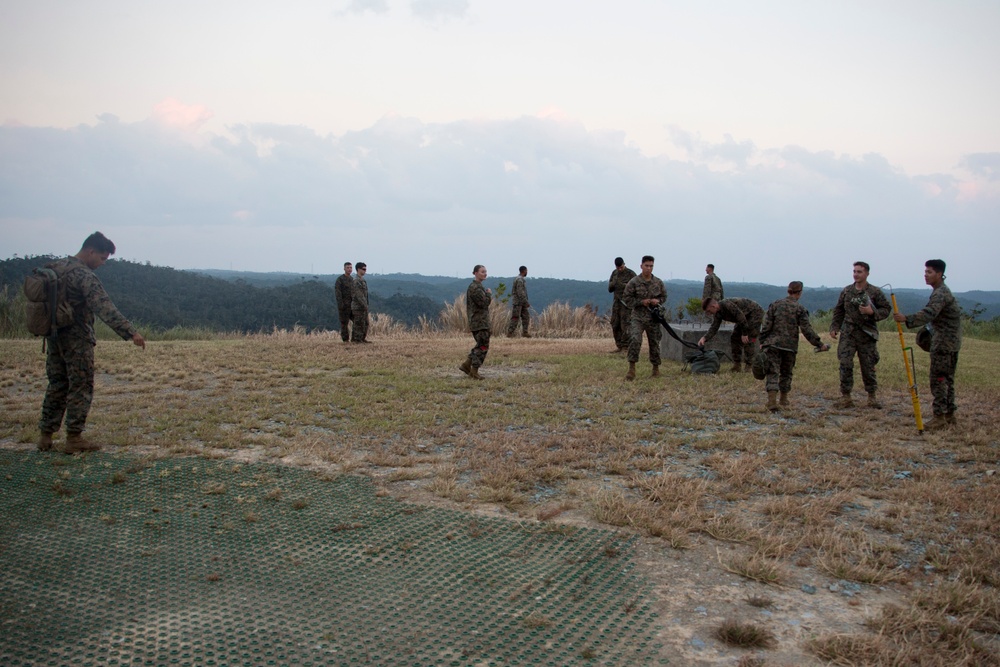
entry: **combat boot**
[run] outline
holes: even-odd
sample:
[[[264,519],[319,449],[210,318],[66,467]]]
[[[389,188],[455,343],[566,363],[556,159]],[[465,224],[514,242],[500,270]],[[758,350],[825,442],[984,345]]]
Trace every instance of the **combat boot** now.
[[[751,361],[747,361],[744,365],[744,372],[751,373],[752,371],[752,363]]]
[[[767,391],[767,409],[772,412],[777,412],[779,408],[777,401],[778,392],[774,391]]]
[[[732,374],[733,373],[738,373],[742,372],[742,370],[741,363],[737,361],[733,365],[731,369]]]
[[[53,433],[49,432],[41,432],[37,444],[38,450],[43,452],[51,450],[53,446]]]
[[[91,442],[83,438],[81,433],[68,432],[67,434],[66,441],[62,446],[57,448],[58,451],[65,454],[74,454],[78,453],[96,451],[100,449],[100,445]]]
[[[467,358],[459,367],[460,370],[467,375],[469,375],[471,371],[471,360]]]
[[[883,407],[882,403],[879,400],[876,392],[870,392],[868,395],[868,399],[867,403],[868,407],[875,409],[882,409]]]
[[[626,374],[625,379],[628,381],[634,381],[636,373],[635,370],[635,362],[629,362],[629,368]]]
[[[950,426],[945,415],[934,415],[932,419],[928,422],[924,423],[924,432],[941,430]]]
[[[470,370],[469,375],[472,379],[481,380],[484,378],[479,374],[477,366],[471,366]]]
[[[834,407],[839,408],[850,408],[854,406],[851,394],[849,393],[843,393],[839,399],[833,403]]]
[[[526,330],[523,334],[523,338],[532,338],[532,337]]]
[[[780,392],[779,399],[779,406],[789,406],[789,401],[788,397],[790,392]]]
[[[652,365],[651,377],[660,377],[659,366],[657,365]]]
[[[945,414],[945,418],[948,424],[953,426],[957,425],[957,419],[954,412],[949,412]]]

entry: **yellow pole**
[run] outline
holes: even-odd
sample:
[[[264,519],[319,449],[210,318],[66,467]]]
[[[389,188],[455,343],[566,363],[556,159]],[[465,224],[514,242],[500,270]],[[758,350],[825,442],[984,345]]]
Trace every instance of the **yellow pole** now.
[[[916,424],[919,433],[923,433],[923,425],[914,369],[913,350],[912,346],[907,346],[904,339],[902,323],[896,322],[906,370],[913,407]],[[899,312],[894,293],[890,292],[894,314]]]

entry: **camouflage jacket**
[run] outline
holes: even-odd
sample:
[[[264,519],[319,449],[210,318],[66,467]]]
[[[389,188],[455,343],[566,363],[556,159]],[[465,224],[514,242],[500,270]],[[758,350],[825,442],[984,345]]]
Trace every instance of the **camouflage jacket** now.
[[[811,344],[817,347],[821,345],[822,341],[810,324],[808,311],[796,300],[789,298],[784,298],[771,303],[765,315],[759,340],[761,347],[774,347],[781,350],[797,352],[800,332],[804,335]]]
[[[858,329],[863,331],[875,340],[879,338],[877,322],[888,317],[891,311],[891,305],[880,288],[869,284],[864,290],[857,290],[853,283],[843,289],[833,310],[833,316],[830,328],[830,333],[840,333],[849,334],[854,330]],[[875,311],[873,315],[865,315],[860,312],[859,307],[870,303]]]
[[[126,340],[130,339],[138,331],[119,311],[111,300],[101,282],[94,272],[75,256],[71,256],[46,265],[54,270],[66,284],[66,296],[74,312],[74,323],[60,330],[60,333],[68,333],[73,336],[89,340],[92,344],[96,344],[96,337],[94,329],[95,314],[122,338]]]
[[[626,287],[631,280],[636,277],[636,273],[627,267],[622,270],[616,269],[612,271],[608,284],[608,291],[614,294],[614,304],[621,302]]]
[[[734,322],[739,333],[756,339],[760,333],[760,329],[764,314],[763,308],[751,299],[737,297],[719,301],[719,310],[714,316],[712,324],[705,336],[706,342],[712,340],[718,332],[723,321]]]
[[[366,280],[359,276],[353,280],[352,294],[352,298],[351,302],[352,310],[358,312],[367,311],[369,307],[369,294]]]
[[[629,281],[624,290],[622,301],[626,307],[632,310],[632,320],[643,322],[651,322],[652,316],[647,307],[642,306],[642,301],[646,299],[658,299],[661,306],[665,304],[667,295],[664,283],[654,275],[647,281],[640,274]]]
[[[933,332],[930,352],[934,353],[939,352],[943,353],[958,352],[961,347],[961,311],[957,301],[948,287],[943,283],[934,289],[925,308],[914,314],[906,317],[906,324],[908,328],[915,328],[929,323]]]
[[[702,299],[711,298],[721,302],[724,298],[724,291],[721,279],[716,274],[712,273],[705,276]]]
[[[337,279],[335,283],[335,294],[338,310],[350,310],[352,306],[353,292],[353,284],[354,280],[350,275],[342,274]]]
[[[480,281],[473,280],[468,287],[466,297],[466,304],[469,327],[472,332],[490,330],[489,307],[492,299]]]
[[[519,275],[514,280],[512,290],[512,305],[516,307],[519,306],[530,306],[527,293],[525,278]]]

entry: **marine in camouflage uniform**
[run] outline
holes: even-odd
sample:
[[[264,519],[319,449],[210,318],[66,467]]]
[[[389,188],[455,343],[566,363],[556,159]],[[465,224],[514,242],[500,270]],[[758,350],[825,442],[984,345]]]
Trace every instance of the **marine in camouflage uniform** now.
[[[616,346],[616,353],[628,349],[630,335],[629,331],[631,316],[631,309],[626,306],[623,301],[624,290],[629,282],[636,276],[635,272],[626,266],[622,258],[618,256],[615,260],[616,269],[611,273],[608,284],[608,291],[614,294],[614,300],[612,308],[610,321]]]
[[[933,419],[924,425],[925,430],[934,430],[957,423],[955,415],[956,409],[954,381],[961,341],[961,310],[954,296],[944,282],[945,261],[938,259],[925,262],[925,282],[933,288],[928,304],[920,311],[911,315],[894,314],[894,320],[904,323],[909,329],[929,325],[932,331],[930,351],[930,385],[933,398]]]
[[[730,339],[733,362],[732,370],[738,373],[741,369],[741,361],[745,360],[745,370],[749,371],[754,356],[764,314],[763,308],[751,299],[737,297],[719,301],[713,298],[706,299],[703,303],[703,310],[713,314],[713,321],[707,333],[697,342],[702,347],[716,336],[723,321],[732,322],[734,326]]]
[[[853,267],[854,282],[843,289],[834,308],[830,331],[831,338],[839,340],[837,352],[839,363],[841,397],[837,403],[837,407],[850,407],[854,404],[851,397],[854,381],[854,358],[857,354],[865,389],[868,394],[868,406],[878,409],[882,407],[877,395],[877,381],[876,368],[879,358],[877,342],[879,338],[877,322],[887,318],[891,311],[891,305],[881,289],[866,282],[871,268],[864,262],[856,262]]]
[[[475,379],[482,379],[478,371],[479,367],[483,364],[488,353],[491,334],[489,310],[491,299],[491,291],[482,284],[487,276],[487,268],[481,265],[476,265],[473,272],[474,278],[467,289],[466,304],[469,328],[473,335],[475,343],[467,358],[460,366],[460,370]]]
[[[528,332],[530,319],[529,312],[530,304],[528,300],[525,278],[528,272],[527,267],[521,266],[519,269],[519,274],[514,280],[512,290],[512,307],[511,318],[506,333],[508,337],[512,337],[515,333],[518,327],[519,321],[521,326],[523,335],[526,338],[530,337]]]
[[[655,259],[651,256],[644,256],[641,265],[642,273],[629,281],[624,291],[622,299],[626,307],[631,310],[628,356],[629,369],[626,375],[626,380],[633,380],[635,376],[635,364],[639,358],[643,333],[646,334],[653,377],[659,376],[660,357],[661,325],[653,319],[648,307],[662,305],[666,302],[666,291],[663,281],[652,274]]]
[[[45,451],[53,447],[52,436],[59,431],[65,415],[66,443],[57,449],[67,454],[99,449],[98,445],[92,444],[82,439],[94,392],[94,348],[97,342],[94,328],[95,314],[122,338],[144,348],[145,340],[132,324],[118,311],[94,272],[115,252],[115,245],[101,233],[97,232],[86,239],[80,252],[76,255],[48,264],[66,284],[66,298],[75,313],[73,323],[60,329],[47,340],[46,373],[48,382],[38,425],[40,432],[39,449]]]
[[[714,264],[708,264],[706,267],[706,277],[704,281],[702,300],[703,302],[707,299],[713,299],[720,302],[724,299],[724,291],[722,281],[714,272]]]
[[[340,324],[340,329],[341,337],[344,342],[348,342],[350,338],[350,326],[352,317],[353,285],[354,280],[351,275],[353,268],[352,263],[348,262],[344,264],[344,273],[336,279],[334,288],[338,312],[338,317]]]
[[[768,358],[765,385],[768,397],[767,408],[776,412],[779,408],[778,395],[780,391],[780,405],[788,405],[788,396],[791,391],[793,372],[796,361],[800,332],[820,351],[828,350],[829,346],[824,344],[811,325],[808,311],[798,302],[804,285],[799,281],[792,281],[788,287],[788,297],[771,303],[766,313],[761,330],[760,343]]]
[[[366,263],[358,262],[356,266],[356,277],[353,283],[351,307],[351,319],[353,323],[351,338],[352,343],[368,343],[367,336],[369,325],[369,296],[367,283],[364,277],[367,270]]]

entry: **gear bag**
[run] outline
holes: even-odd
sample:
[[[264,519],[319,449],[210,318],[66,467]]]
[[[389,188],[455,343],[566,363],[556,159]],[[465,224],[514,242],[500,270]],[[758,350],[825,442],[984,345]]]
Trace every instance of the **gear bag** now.
[[[751,363],[751,371],[756,380],[763,380],[766,378],[768,362],[768,357],[766,352],[762,348],[753,355]]]
[[[685,361],[689,369],[692,374],[714,374],[719,371],[721,364],[718,351],[712,350],[702,350],[697,352],[693,351],[685,354]]]
[[[45,267],[36,268],[24,279],[23,292],[27,300],[26,307],[26,326],[29,332],[37,336],[52,337],[61,328],[72,324],[74,320],[74,311],[67,298],[65,280],[49,265]]]

